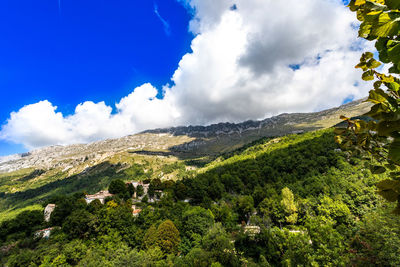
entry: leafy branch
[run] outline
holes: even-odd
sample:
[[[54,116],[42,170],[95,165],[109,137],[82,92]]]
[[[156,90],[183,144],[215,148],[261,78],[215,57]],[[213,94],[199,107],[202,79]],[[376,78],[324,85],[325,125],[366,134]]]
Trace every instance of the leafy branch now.
[[[400,214],[400,96],[399,92],[400,86],[398,75],[400,71],[400,0],[352,0],[348,5],[351,11],[356,12],[357,18],[361,23],[359,30],[360,37],[370,41],[375,41],[375,46],[379,55],[379,61],[374,58],[374,53],[368,52],[361,55],[360,63],[355,66],[363,71],[362,79],[366,81],[375,81],[366,101],[373,104],[370,111],[364,115],[374,119],[368,122],[361,120],[352,120],[346,117],[340,117],[347,122],[347,128],[337,128],[335,140],[344,148],[356,153],[361,153],[374,160],[377,164],[370,164],[371,173],[378,174],[389,172],[391,179],[383,180],[377,184],[379,194],[389,201],[398,203],[397,207],[394,212]],[[388,75],[376,70],[382,65],[382,62],[390,66]]]

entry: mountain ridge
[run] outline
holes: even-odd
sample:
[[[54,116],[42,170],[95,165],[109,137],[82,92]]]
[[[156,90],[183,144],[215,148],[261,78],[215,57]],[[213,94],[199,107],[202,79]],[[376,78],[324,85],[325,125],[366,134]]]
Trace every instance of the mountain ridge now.
[[[365,102],[361,99],[333,108],[317,112],[303,113],[285,113],[261,120],[250,120],[239,123],[232,123],[228,122],[208,125],[209,126],[181,126],[148,130],[135,134],[113,139],[108,139],[85,144],[76,144],[64,146],[58,145],[36,149],[26,153],[10,155],[5,157],[0,157],[0,172],[8,172],[26,168],[47,169],[59,169],[63,171],[73,170],[70,174],[80,172],[91,166],[105,161],[119,153],[139,153],[153,155],[157,152],[162,152],[161,156],[169,154],[184,158],[192,158],[215,155],[231,151],[263,137],[280,136],[331,127],[340,121],[339,115],[355,116],[363,114],[369,110],[370,104]]]
[[[218,127],[224,127],[229,130],[229,127],[238,129],[238,131],[243,130],[254,129],[262,127],[263,124],[267,124],[278,120],[281,118],[285,118],[293,116],[303,117],[312,114],[323,114],[339,110],[345,109],[359,105],[370,106],[368,103],[363,103],[364,99],[353,101],[336,107],[316,112],[298,113],[282,113],[278,115],[267,118],[260,120],[248,120],[238,123],[226,122],[222,122],[208,125],[204,126],[198,125],[180,126],[164,128],[159,128],[146,130],[139,133],[169,133],[179,135],[185,134],[191,136],[197,133],[204,132],[203,136],[208,137],[207,132],[211,131]],[[243,129],[239,126],[247,126],[247,128]],[[222,131],[225,133],[231,133],[226,131]]]

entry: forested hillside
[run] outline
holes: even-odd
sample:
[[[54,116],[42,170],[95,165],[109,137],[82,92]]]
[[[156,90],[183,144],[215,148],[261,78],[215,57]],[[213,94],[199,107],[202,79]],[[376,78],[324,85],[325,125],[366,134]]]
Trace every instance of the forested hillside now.
[[[399,266],[400,240],[399,217],[390,213],[393,207],[376,194],[375,184],[386,176],[371,174],[364,160],[341,151],[333,140],[334,133],[329,129],[304,134],[275,138],[262,139],[244,148],[221,156],[203,168],[190,172],[183,163],[160,165],[164,172],[177,172],[176,180],[154,178],[149,171],[151,165],[134,165],[126,169],[112,164],[102,166],[92,175],[71,177],[40,187],[40,192],[33,188],[4,198],[3,205],[14,201],[26,205],[39,204],[44,208],[49,202],[57,205],[48,223],[44,221],[42,209],[21,212],[16,218],[3,221],[0,228],[1,252],[1,264],[8,266],[197,266]],[[97,201],[86,204],[82,190],[93,192],[106,188],[111,182],[110,190],[115,196],[106,199],[104,205]],[[131,188],[123,183],[133,179],[151,183],[148,194],[139,201]],[[53,227],[49,238],[35,237],[35,230]],[[139,216],[132,216],[132,203],[138,211]],[[22,177],[28,181],[35,175],[31,173]]]

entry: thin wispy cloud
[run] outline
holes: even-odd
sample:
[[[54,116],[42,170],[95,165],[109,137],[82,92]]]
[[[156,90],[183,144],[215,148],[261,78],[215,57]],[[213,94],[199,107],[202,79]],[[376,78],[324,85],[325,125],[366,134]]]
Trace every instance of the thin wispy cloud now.
[[[158,7],[156,3],[154,3],[154,12],[156,15],[160,20],[162,22],[165,34],[168,36],[171,34],[170,27],[169,23],[161,16],[158,10]]]

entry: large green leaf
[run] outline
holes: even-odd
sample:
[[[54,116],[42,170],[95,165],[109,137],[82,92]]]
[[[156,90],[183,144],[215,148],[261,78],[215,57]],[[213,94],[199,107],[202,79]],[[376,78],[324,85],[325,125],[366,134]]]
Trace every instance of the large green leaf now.
[[[397,215],[400,215],[400,203],[398,203],[396,207],[392,212],[393,213]]]
[[[380,66],[382,66],[380,65],[382,64],[374,59],[370,59],[367,63],[367,67],[372,69],[377,68]]]
[[[374,89],[376,90],[371,90],[369,93],[368,101],[369,101],[373,103],[378,104],[382,103],[387,102],[388,96],[382,89]]]
[[[394,163],[399,164],[400,164],[400,138],[396,138],[390,145],[389,148],[389,152],[388,156]]]
[[[354,124],[355,132],[358,133],[363,133],[367,131],[368,131],[367,124],[366,122],[361,120],[357,120],[357,122],[356,120]]]
[[[342,128],[336,128],[335,127],[334,132],[336,135],[340,135],[344,134],[347,130],[348,129]]]
[[[386,6],[390,9],[399,9],[400,7],[400,1],[398,0],[386,0],[385,2]]]
[[[360,7],[355,5],[355,0],[351,0],[348,6],[349,7],[352,12],[353,10],[353,12],[358,10],[359,8]]]
[[[364,52],[366,53],[363,53],[360,59],[361,62],[366,62],[368,60],[373,58],[373,53],[369,52]]]
[[[388,55],[390,59],[393,63],[397,63],[400,62],[400,44],[398,44],[388,49]]]
[[[363,70],[362,79],[366,81],[375,80],[374,89],[369,92],[369,96],[366,101],[374,104],[369,112],[363,115],[372,117],[375,121],[367,126],[354,120],[351,134],[336,132],[340,135],[336,138],[342,142],[343,147],[347,147],[353,151],[363,151],[382,162],[386,166],[369,166],[373,174],[383,174],[387,169],[390,170],[389,176],[393,178],[379,182],[377,186],[379,189],[378,193],[387,200],[393,202],[399,202],[396,211],[400,214],[400,101],[399,93],[400,89],[400,82],[397,76],[379,72],[375,70],[383,63],[388,64],[389,73],[400,74],[400,0],[350,0],[349,9],[357,13],[357,18],[361,23],[359,30],[359,36],[371,41],[376,40],[375,46],[379,54],[380,63],[375,60],[372,53],[364,53],[356,67]]]
[[[383,180],[378,183],[377,184],[376,186],[381,190],[393,190],[397,192],[398,193],[400,193],[400,181],[388,179],[384,180]]]
[[[380,52],[381,51],[385,50],[387,47],[387,42],[390,40],[387,38],[380,38],[375,44],[376,49]]]
[[[387,200],[391,202],[393,202],[397,201],[399,197],[400,187],[400,183],[399,181],[387,179],[382,181],[377,184],[378,189],[379,189],[378,193]]]
[[[391,190],[381,190],[383,191],[378,191],[378,194],[385,198],[387,201],[392,202],[396,202],[398,200],[399,194],[398,195],[395,191]]]
[[[391,12],[387,13],[381,12],[379,15],[378,19],[372,18],[372,17],[377,14],[371,14],[371,20],[375,20],[372,25],[371,32],[372,35],[379,37],[392,37],[398,35],[400,30],[400,12]]]
[[[375,46],[379,53],[379,59],[384,63],[390,63],[390,61],[387,50],[387,44],[389,40],[388,38],[379,38],[375,44]]]
[[[371,173],[376,174],[382,174],[382,173],[386,172],[386,168],[382,166],[379,166],[374,165],[370,166]]]
[[[382,104],[374,104],[376,105],[372,106],[370,111],[363,115],[371,117],[376,120],[378,120],[382,119],[384,112],[386,112],[387,107]]]
[[[355,0],[355,3],[353,3],[357,6],[358,6],[362,5],[366,3],[366,0]]]
[[[387,83],[386,85],[388,88],[389,89],[392,91],[396,92],[399,91],[400,86],[399,83],[395,82],[389,82],[391,83]]]
[[[365,4],[365,8],[369,10],[378,11],[382,10],[383,11],[387,11],[388,9],[389,8],[385,5],[378,3],[374,1],[367,0]]]
[[[400,131],[400,121],[380,121],[377,126],[378,134],[381,136],[387,136],[391,135],[391,133],[398,131]]]
[[[374,80],[374,76],[373,73],[374,75],[373,71],[365,71],[362,75],[362,79],[366,81]]]

